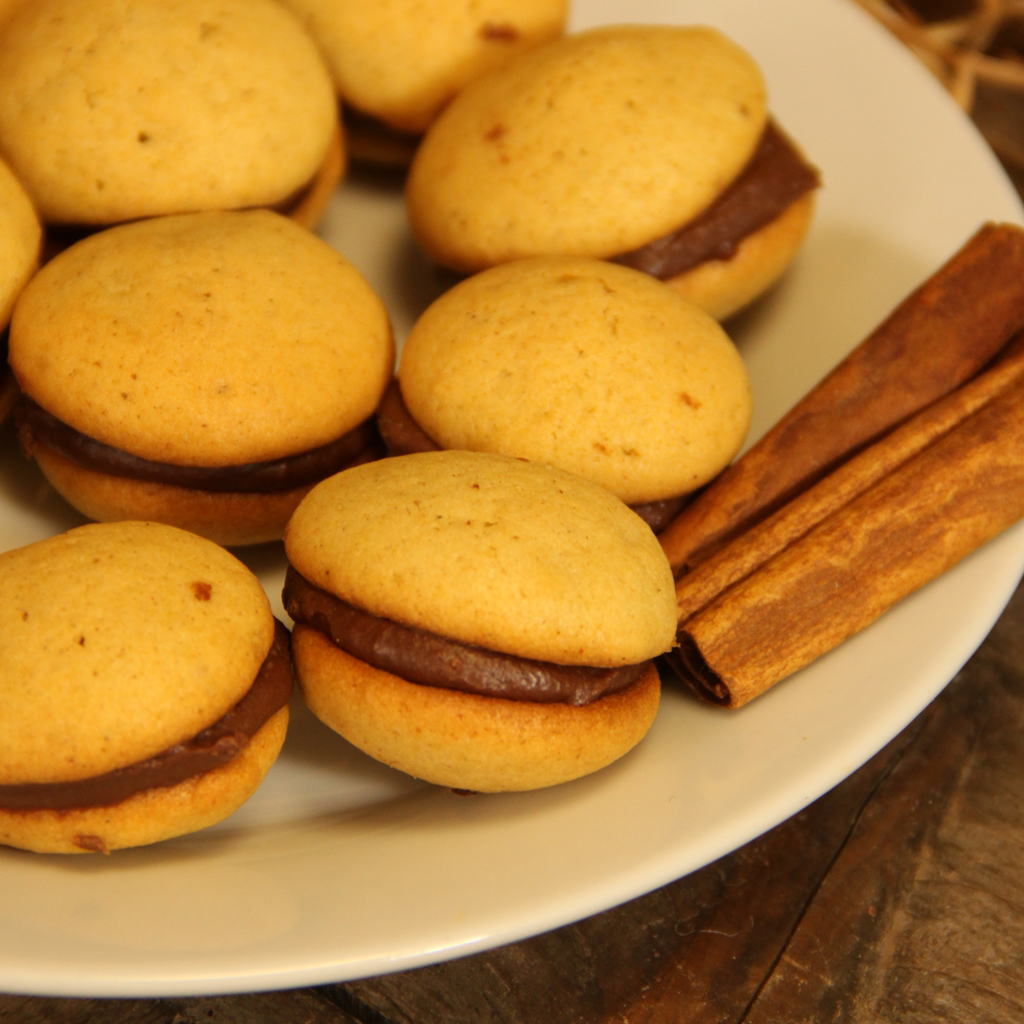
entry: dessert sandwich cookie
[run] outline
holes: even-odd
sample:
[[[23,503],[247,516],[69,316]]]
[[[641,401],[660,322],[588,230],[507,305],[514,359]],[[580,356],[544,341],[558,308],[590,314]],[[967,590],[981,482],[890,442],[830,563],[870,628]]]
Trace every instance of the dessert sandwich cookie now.
[[[315,46],[293,14],[272,0],[36,0],[16,6],[0,37],[0,151],[24,185],[44,222],[70,237],[90,228],[158,215],[213,209],[298,207],[304,224],[316,219],[309,193],[323,209],[325,177],[333,189],[343,161],[336,104],[330,76]]]
[[[657,276],[720,320],[768,289],[792,260],[810,223],[818,174],[768,115],[765,84],[759,68],[747,53],[710,27],[618,26],[588,31],[545,44],[465,88],[434,123],[417,152],[407,181],[406,200],[414,234],[431,259],[465,274],[517,258],[559,254],[614,259]]]
[[[684,497],[713,478],[731,461],[745,439],[751,417],[751,397],[745,366],[731,341],[716,320],[649,275],[622,266],[581,257],[542,257],[503,264],[464,280],[434,302],[418,320],[403,347],[399,370],[378,411],[378,425],[391,454],[444,448],[491,452],[549,463],[597,482],[631,506],[656,531],[664,528],[681,507]]]
[[[42,242],[42,228],[31,202],[24,190],[6,165],[0,159],[0,359],[0,420],[5,419],[17,398],[18,390],[16,382],[6,365],[8,326],[16,299],[38,267]]]
[[[200,829],[225,818],[253,793],[281,750],[288,722],[288,702],[293,686],[287,629],[275,620],[257,577],[225,550],[192,534],[156,523],[94,524],[0,555],[0,824],[0,844],[49,853],[104,852],[147,844]]]
[[[78,242],[47,264],[32,280],[16,304],[10,332],[10,363],[24,395],[16,411],[22,448],[66,500],[95,520],[140,519],[167,522],[231,546],[280,539],[289,516],[313,484],[350,464],[383,454],[372,415],[394,368],[394,347],[387,312],[360,274],[325,242],[276,213],[261,211],[212,212],[151,219],[109,229]]]
[[[288,526],[285,543],[290,564],[284,590],[285,607],[294,620],[293,653],[300,689],[315,715],[368,755],[419,778],[451,788],[485,792],[528,790],[568,781],[606,766],[638,743],[653,722],[661,695],[658,674],[651,659],[672,647],[675,631],[674,585],[666,559],[650,529],[617,499],[591,482],[548,466],[489,454],[449,451],[396,457],[345,471],[317,486],[300,505]]]
[[[324,54],[343,105],[347,139],[353,157],[378,164],[407,166],[421,136],[445,105],[466,84],[530,48],[562,34],[567,14],[567,0],[305,0],[284,0],[303,20]]]

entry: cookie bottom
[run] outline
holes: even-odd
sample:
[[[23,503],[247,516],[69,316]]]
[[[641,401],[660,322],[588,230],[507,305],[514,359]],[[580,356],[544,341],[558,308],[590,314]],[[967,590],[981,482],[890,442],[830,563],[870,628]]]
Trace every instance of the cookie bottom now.
[[[520,791],[547,787],[592,773],[621,757],[642,739],[655,719],[660,699],[660,679],[653,665],[632,687],[584,706],[535,703],[480,696],[415,684],[352,657],[315,629],[297,624],[293,632],[293,656],[300,687],[309,707],[319,719],[369,756],[425,781],[452,788],[482,792]]]
[[[809,228],[813,216],[815,197],[811,191],[794,202],[774,220],[742,241],[729,260],[709,260],[692,269],[665,281],[667,285],[718,320],[722,320],[737,312],[771,287],[782,275],[794,258]]]
[[[68,853],[109,852],[116,849],[146,845],[202,829],[224,819],[251,797],[280,753],[287,730],[289,711],[285,705],[267,721],[233,760],[174,786],[144,790],[111,807],[23,811],[0,809],[0,844],[42,853]]]
[[[225,546],[244,546],[282,539],[286,523],[298,505],[315,483],[286,491],[269,493],[210,492],[115,476],[83,468],[44,444],[34,442],[32,454],[46,478],[64,499],[90,519],[101,522],[136,520],[164,523],[190,531]]]

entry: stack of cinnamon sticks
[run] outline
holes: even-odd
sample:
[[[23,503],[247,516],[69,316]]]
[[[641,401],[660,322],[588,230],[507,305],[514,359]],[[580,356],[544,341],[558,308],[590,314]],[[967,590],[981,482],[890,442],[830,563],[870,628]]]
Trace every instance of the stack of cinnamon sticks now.
[[[673,667],[700,695],[721,706],[739,707],[868,625],[886,610],[1024,516],[1024,310],[1024,230],[1010,225],[986,225],[942,268],[907,298],[880,326],[752,448],[688,506],[660,537],[677,577],[679,645],[670,658]]]

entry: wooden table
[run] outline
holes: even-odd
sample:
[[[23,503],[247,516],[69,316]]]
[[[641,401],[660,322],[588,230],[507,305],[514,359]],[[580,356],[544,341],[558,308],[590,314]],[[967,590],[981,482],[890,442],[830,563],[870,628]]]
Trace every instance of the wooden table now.
[[[1015,1022],[1024,1020],[1024,598],[1023,585],[986,641],[953,682],[909,727],[856,773],[802,812],[746,846],[686,878],[591,919],[509,946],[442,965],[358,982],[268,994],[161,1000],[77,1000],[0,995],[0,1019],[7,1024],[69,1024],[243,1022],[254,1024],[581,1024],[873,1022]]]

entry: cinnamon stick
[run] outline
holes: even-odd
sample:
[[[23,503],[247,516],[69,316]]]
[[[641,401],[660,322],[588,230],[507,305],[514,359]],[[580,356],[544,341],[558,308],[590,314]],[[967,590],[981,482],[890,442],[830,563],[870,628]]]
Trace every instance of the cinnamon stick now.
[[[731,586],[746,577],[828,517],[965,420],[1008,387],[1024,377],[1024,336],[1018,336],[1000,360],[973,380],[938,401],[853,458],[766,519],[739,536],[677,581],[676,588],[678,620],[683,624]]]
[[[684,679],[708,699],[727,707],[738,707],[864,628],[893,604],[942,573],[1024,515],[1024,377],[1020,379],[924,451],[916,455],[707,606],[684,625],[673,663]]]
[[[704,561],[722,545],[768,515],[895,426],[975,375],[1024,325],[1024,231],[1015,226],[987,224],[966,245],[906,300],[768,433],[681,512],[659,537],[677,576]]]

